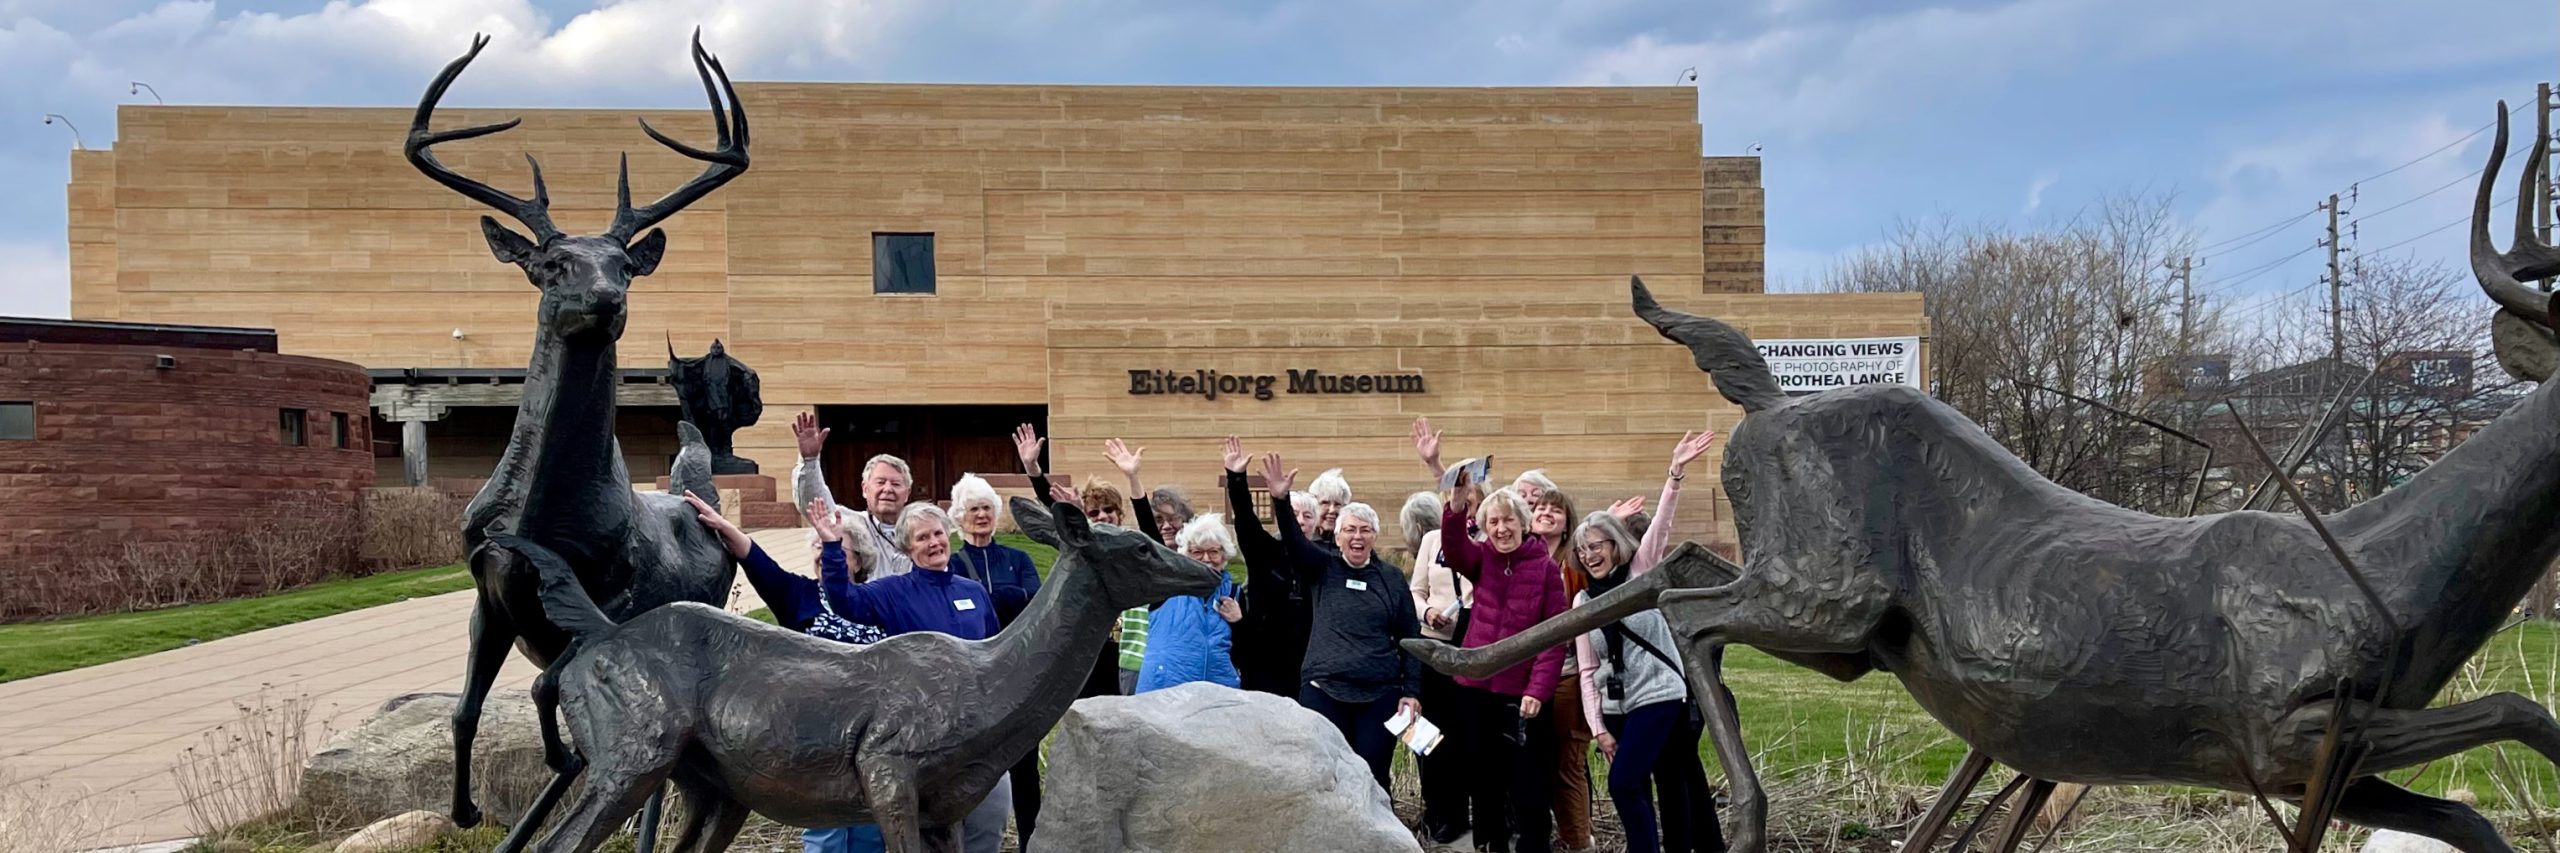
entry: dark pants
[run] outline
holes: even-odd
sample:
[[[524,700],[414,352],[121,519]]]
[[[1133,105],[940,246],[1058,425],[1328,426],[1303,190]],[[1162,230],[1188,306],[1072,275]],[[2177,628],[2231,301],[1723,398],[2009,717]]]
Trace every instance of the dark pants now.
[[[1042,757],[1036,744],[1033,749],[1010,770],[1013,817],[1017,838],[1028,840],[1035,828],[1041,801],[1040,762]]]
[[[1520,698],[1461,686],[1461,702],[1468,717],[1466,728],[1476,763],[1471,814],[1475,843],[1483,850],[1547,853],[1551,850],[1551,800],[1557,777],[1557,740],[1554,727],[1541,719],[1523,720],[1519,714]]]
[[[1393,692],[1368,702],[1356,703],[1338,701],[1311,685],[1301,686],[1297,699],[1300,705],[1324,717],[1336,727],[1352,750],[1368,764],[1378,785],[1392,797],[1392,789],[1389,776],[1393,751],[1396,745],[1395,734],[1386,729],[1385,723],[1393,717],[1401,697]]]
[[[1426,716],[1443,729],[1444,746],[1419,759],[1419,774],[1423,807],[1422,828],[1437,841],[1447,841],[1470,828],[1468,802],[1472,761],[1470,742],[1465,734],[1466,717],[1459,687],[1451,677],[1426,667],[1422,675],[1420,700]]]
[[[1669,700],[1640,707],[1628,714],[1604,716],[1604,721],[1619,743],[1606,782],[1625,830],[1627,853],[1723,853],[1726,848],[1714,810],[1712,792],[1699,756],[1699,732],[1690,723],[1687,703]],[[1656,802],[1660,804],[1659,833],[1656,822]]]

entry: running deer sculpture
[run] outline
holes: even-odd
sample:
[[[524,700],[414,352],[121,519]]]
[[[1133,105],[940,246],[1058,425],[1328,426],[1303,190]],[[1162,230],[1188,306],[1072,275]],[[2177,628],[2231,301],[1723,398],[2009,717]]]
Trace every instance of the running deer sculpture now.
[[[1470,649],[1409,642],[1408,650],[1454,675],[1489,675],[1581,633],[1657,603],[1682,638],[1736,796],[1733,850],[1761,851],[1766,811],[1715,669],[1723,646],[1747,644],[1849,679],[1869,667],[1894,674],[1923,708],[1983,757],[2048,783],[2193,785],[2299,801],[2307,798],[2332,717],[2342,710],[2361,725],[2362,754],[2337,793],[2336,818],[2438,838],[2468,853],[2513,850],[2471,806],[2410,792],[2378,776],[2488,744],[2514,740],[2560,762],[2560,726],[2545,707],[2512,692],[2430,709],[2429,703],[2499,627],[2560,550],[2560,391],[2547,383],[2403,486],[2321,520],[2374,588],[2365,594],[2305,517],[2249,511],[2171,519],[2114,506],[2047,481],[1951,408],[1906,385],[1864,385],[1793,398],[1782,393],[1748,338],[1725,323],[1665,309],[1634,281],[1635,313],[1683,346],[1745,416],[1731,431],[1723,471],[1746,560],[1732,567],[1690,542],[1668,557],[1655,586],[1628,586],[1495,645]],[[2511,318],[2554,329],[2553,298],[2517,280],[2560,272],[2560,251],[2534,240],[2521,221],[2515,250],[2501,255],[2487,237],[2494,153],[2475,210],[2472,259],[2479,282]],[[2538,146],[2526,172],[2540,173]]]
[[[528,239],[484,215],[479,222],[497,259],[518,265],[541,294],[524,393],[507,445],[491,477],[466,508],[464,531],[477,595],[472,618],[467,682],[452,719],[455,754],[453,818],[460,826],[475,826],[482,816],[471,798],[471,750],[482,706],[512,643],[536,665],[548,669],[572,638],[541,609],[539,572],[516,551],[486,547],[497,536],[534,542],[557,553],[607,612],[622,620],[675,601],[725,605],[736,565],[677,494],[635,494],[615,434],[618,340],[624,328],[626,296],[633,279],[653,272],[665,251],[665,233],[651,227],[746,171],[748,128],[742,105],[731,120],[721,102],[737,103],[723,68],[703,51],[697,30],[691,53],[711,100],[719,142],[712,152],[692,148],[640,123],[646,135],[686,156],[711,164],[701,175],[651,205],[632,207],[625,160],[615,218],[602,236],[567,236],[552,224],[540,166],[529,154],[535,195],[528,201],[452,171],[433,156],[432,146],[507,131],[521,120],[436,132],[429,126],[440,97],[489,41],[481,35],[433,80],[417,109],[403,150],[408,161],[426,176],[474,201],[506,213],[532,232]],[[556,770],[572,759],[557,735],[557,686],[548,672],[534,686],[547,755]],[[686,430],[687,445],[700,464],[678,465],[675,488],[717,503],[699,432]]]
[[[537,849],[587,853],[607,839],[668,779],[685,795],[686,815],[674,851],[715,853],[727,849],[750,810],[787,825],[818,827],[878,823],[892,853],[959,850],[959,824],[1013,765],[1035,748],[1075,699],[1122,610],[1214,590],[1220,574],[1133,531],[1090,522],[1070,504],[1041,505],[1017,496],[1010,508],[1026,534],[1059,550],[1050,578],[1020,617],[991,639],[971,642],[931,632],[902,634],[865,647],[836,644],[738,617],[714,607],[678,603],[618,623],[596,605],[565,560],[541,544],[503,538],[498,545],[527,556],[543,571],[542,603],[577,639],[579,650],[558,668],[564,715],[584,761],[585,785]],[[581,770],[574,767],[546,788],[524,826],[535,826]],[[522,840],[522,830],[499,849],[511,853]]]

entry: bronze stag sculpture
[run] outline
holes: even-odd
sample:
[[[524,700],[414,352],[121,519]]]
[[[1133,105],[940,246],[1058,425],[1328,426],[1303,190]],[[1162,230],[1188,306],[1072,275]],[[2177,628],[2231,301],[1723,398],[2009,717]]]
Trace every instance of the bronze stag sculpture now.
[[[1214,590],[1218,573],[1133,531],[1091,522],[1073,505],[1042,506],[1017,496],[1010,508],[1026,534],[1059,550],[1050,578],[1020,617],[991,639],[971,642],[936,633],[906,633],[866,647],[835,644],[694,604],[674,604],[618,624],[592,601],[566,562],[542,545],[509,538],[496,541],[542,568],[542,603],[577,639],[577,651],[558,666],[566,717],[585,762],[586,785],[537,849],[589,853],[620,828],[646,797],[670,779],[685,794],[686,816],[674,849],[686,853],[720,853],[732,841],[750,810],[789,825],[880,824],[891,853],[958,850],[958,823],[1017,761],[1034,749],[1074,701],[1123,609]],[[579,771],[576,767],[554,778],[525,821],[536,826]],[[499,850],[511,853],[525,836],[520,828]]]
[[[1689,647],[1692,676],[1709,702],[1721,758],[1737,790],[1733,850],[1760,851],[1766,811],[1713,664],[1726,644],[1749,644],[1846,679],[1869,667],[1894,674],[1923,708],[1981,755],[2048,783],[2194,785],[2295,800],[2310,797],[2334,716],[2356,720],[2362,751],[2335,797],[2336,818],[2438,838],[2468,853],[2506,853],[2512,849],[2472,807],[2408,791],[2378,776],[2495,742],[2516,741],[2560,762],[2560,723],[2530,698],[2507,692],[2435,709],[2427,705],[2501,625],[2560,548],[2560,393],[2547,384],[2403,486],[2321,520],[2344,554],[2334,554],[2310,519],[2251,511],[2172,519],[2110,505],[2047,481],[1951,408],[1908,386],[1867,385],[1790,398],[1781,392],[1748,338],[1722,322],[1664,309],[1634,281],[1635,313],[1683,346],[1746,417],[1732,430],[1724,466],[1745,562],[1725,567],[1692,542],[1668,557],[1660,586],[1625,589],[1492,646],[1468,649],[1408,642],[1408,649],[1445,672],[1487,675],[1588,630],[1658,603]],[[2515,251],[2500,255],[2486,235],[2495,152],[2475,210],[2472,262],[2481,284],[2511,318],[2553,329],[2552,297],[2517,281],[2560,272],[2560,251],[2534,240],[2521,221]],[[2343,555],[2371,581],[2369,594],[2339,561]],[[2495,153],[2505,147],[2504,106]],[[2543,165],[2537,147],[2526,180]]]
[[[443,94],[489,40],[476,36],[469,52],[446,66],[428,88],[415,114],[403,151],[411,164],[437,183],[509,215],[532,231],[530,240],[483,215],[483,232],[497,259],[520,266],[542,295],[523,397],[507,446],[490,478],[466,509],[464,529],[476,589],[467,683],[452,720],[455,755],[453,819],[471,827],[482,817],[471,798],[470,758],[481,707],[512,644],[546,670],[572,639],[541,609],[539,572],[516,551],[486,547],[497,536],[532,541],[560,555],[593,599],[620,620],[675,601],[725,605],[736,565],[677,494],[635,494],[615,433],[616,345],[626,323],[625,296],[634,278],[652,273],[665,251],[665,232],[651,228],[746,170],[748,127],[742,105],[732,121],[721,102],[738,103],[723,68],[702,49],[697,31],[691,51],[719,128],[717,150],[699,151],[641,124],[648,136],[690,158],[711,164],[704,173],[651,205],[631,206],[626,158],[614,220],[603,236],[566,236],[550,220],[540,165],[530,157],[535,196],[524,200],[448,169],[429,150],[437,144],[499,133],[521,121],[430,132],[431,115]],[[549,760],[556,770],[572,759],[557,735],[557,685],[547,672],[534,687]],[[716,503],[708,466],[680,465],[674,486]]]

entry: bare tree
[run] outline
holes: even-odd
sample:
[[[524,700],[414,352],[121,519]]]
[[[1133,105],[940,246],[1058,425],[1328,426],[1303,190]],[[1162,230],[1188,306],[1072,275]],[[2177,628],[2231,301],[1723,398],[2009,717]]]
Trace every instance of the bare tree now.
[[[2128,195],[2111,198],[2075,216],[2043,227],[1961,226],[1945,221],[1902,225],[1886,243],[1843,260],[1815,283],[1819,290],[1923,293],[1930,321],[1931,392],[1971,418],[2042,474],[2066,486],[2122,505],[2172,513],[2184,510],[2187,457],[2183,445],[2132,419],[2082,401],[2099,401],[2121,412],[2144,412],[2183,386],[2185,356],[2216,350],[2215,321],[2207,312],[2181,318],[2184,300],[2169,266],[2192,249],[2192,238],[2176,223],[2167,195]]]
[[[2234,402],[2266,419],[2261,437],[2289,443],[2320,420],[2301,403],[2316,398],[2323,409],[2334,399],[2344,399],[2327,431],[2319,433],[2296,479],[2317,510],[2334,511],[2382,493],[2432,462],[2511,403],[2518,389],[2497,367],[2486,337],[2494,304],[2480,297],[2468,274],[2438,262],[2405,258],[2365,259],[2348,286],[2338,348],[2342,355],[2333,361],[2326,294],[2305,295],[2271,307],[2252,331],[2245,356],[2261,369],[2235,389]]]

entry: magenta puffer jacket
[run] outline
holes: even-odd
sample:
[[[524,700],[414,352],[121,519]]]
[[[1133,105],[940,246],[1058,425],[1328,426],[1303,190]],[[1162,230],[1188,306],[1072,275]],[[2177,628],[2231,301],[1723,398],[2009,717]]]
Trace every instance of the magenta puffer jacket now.
[[[1478,647],[1505,639],[1568,609],[1561,569],[1538,538],[1525,535],[1520,546],[1508,554],[1465,535],[1470,519],[1453,508],[1444,511],[1442,558],[1449,567],[1473,583],[1473,603],[1462,647]],[[1546,648],[1530,661],[1502,671],[1487,679],[1457,678],[1458,684],[1505,695],[1534,697],[1545,703],[1553,694],[1561,675],[1565,645]]]

